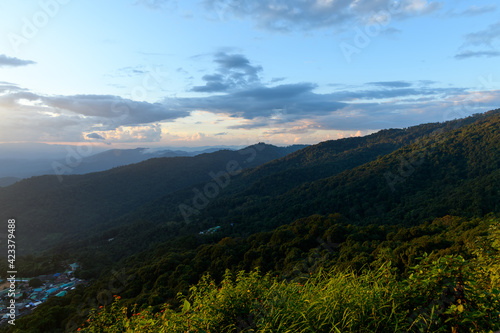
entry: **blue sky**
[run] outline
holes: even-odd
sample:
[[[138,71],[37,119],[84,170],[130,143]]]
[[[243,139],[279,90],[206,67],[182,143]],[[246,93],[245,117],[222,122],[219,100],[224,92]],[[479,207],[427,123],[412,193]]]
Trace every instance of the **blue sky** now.
[[[170,0],[80,1],[72,0],[0,1],[0,143],[31,142],[102,145],[111,147],[166,146],[246,145],[261,141],[281,145],[297,143],[311,144],[326,140],[371,133],[380,129],[406,127],[422,123],[448,120],[500,107],[500,11],[495,1],[372,0],[276,0],[268,1],[252,0]]]

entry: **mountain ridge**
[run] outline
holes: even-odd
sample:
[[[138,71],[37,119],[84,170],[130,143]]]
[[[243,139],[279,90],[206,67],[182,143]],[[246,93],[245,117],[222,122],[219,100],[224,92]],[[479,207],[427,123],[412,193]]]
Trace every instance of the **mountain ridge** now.
[[[133,208],[137,208],[158,196],[174,191],[187,186],[211,179],[208,172],[213,171],[225,170],[227,162],[234,161],[241,168],[251,167],[282,156],[294,149],[299,149],[303,146],[293,146],[289,148],[283,148],[270,145],[254,145],[238,151],[222,150],[190,157],[155,158],[135,164],[117,167],[106,171],[83,175],[51,176],[47,175],[26,179],[5,188],[0,188],[0,200],[2,207],[2,217],[14,216],[21,221],[25,220],[26,224],[21,224],[18,231],[25,234],[24,238],[25,244],[52,242],[50,234],[59,234],[67,232],[81,232],[88,228],[94,227],[115,216],[119,216]],[[38,233],[36,237],[30,234],[29,228]],[[261,151],[256,155],[256,147],[260,147]],[[44,239],[41,235],[46,235]]]

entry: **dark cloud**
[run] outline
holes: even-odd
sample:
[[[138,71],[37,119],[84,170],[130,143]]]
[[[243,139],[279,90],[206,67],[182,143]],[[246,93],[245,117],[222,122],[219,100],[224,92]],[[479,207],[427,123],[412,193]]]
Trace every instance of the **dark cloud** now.
[[[382,81],[380,82],[371,82],[367,84],[369,84],[377,86],[387,87],[396,88],[401,88],[408,87],[412,86],[412,83],[407,82],[403,81]]]
[[[101,118],[108,126],[110,130],[125,125],[136,125],[145,124],[158,121],[167,121],[188,116],[189,112],[175,110],[164,104],[158,103],[151,103],[126,99],[117,96],[105,95],[77,95],[73,96],[39,97],[47,106],[57,109],[69,111],[83,116]]]
[[[88,139],[95,139],[100,140],[104,140],[106,139],[102,136],[96,133],[89,133],[91,134],[87,134],[86,137]]]
[[[500,39],[500,20],[499,22],[492,24],[486,29],[465,35],[465,40],[462,46],[460,47],[461,51],[455,55],[455,59],[464,59],[474,57],[495,57],[500,55],[500,53],[497,49],[498,43],[497,43]]]
[[[222,92],[228,90],[230,87],[230,85],[221,74],[214,74],[212,75],[206,75],[202,77],[202,80],[206,82],[204,86],[196,86],[191,89],[191,91],[196,92],[203,92],[207,93],[216,92]]]
[[[408,99],[403,100],[397,99],[382,103],[352,103],[337,112],[326,115],[317,120],[322,129],[339,130],[377,130],[386,128],[399,128],[432,122],[441,122],[469,116],[475,113],[484,112],[498,107],[500,100],[500,91],[467,92],[457,93],[438,98]]]
[[[247,129],[271,126],[285,127],[294,122],[339,114],[355,105],[372,105],[376,107],[391,100],[411,100],[417,103],[423,103],[433,99],[443,98],[464,93],[467,89],[461,88],[445,88],[429,87],[436,82],[423,80],[414,82],[402,81],[384,81],[370,82],[362,86],[331,85],[335,90],[329,93],[316,93],[317,84],[309,82],[276,85],[266,84],[260,81],[258,75],[263,69],[259,66],[255,66],[242,54],[231,54],[220,52],[215,55],[214,60],[217,65],[216,73],[204,75],[202,79],[207,83],[203,86],[194,87],[191,91],[202,92],[217,92],[221,94],[202,97],[178,98],[169,98],[164,100],[162,104],[175,106],[175,109],[181,112],[189,112],[193,110],[201,110],[247,120],[239,125],[231,125],[230,129]],[[240,76],[244,78],[238,82]]]
[[[383,89],[361,90],[352,91],[350,90],[340,91],[329,94],[333,99],[344,102],[350,102],[360,100],[387,99],[394,98],[407,98],[413,96],[433,96],[438,97],[450,95],[461,94],[467,90],[464,88],[435,88],[419,87],[417,88],[387,88]]]
[[[131,77],[139,75],[144,75],[148,73],[143,67],[139,66],[133,67],[129,66],[127,67],[119,68],[116,73],[111,76],[120,77]]]
[[[36,62],[29,60],[24,60],[17,58],[13,57],[9,57],[4,54],[0,54],[0,67],[17,67],[24,66],[32,64],[36,64]]]
[[[274,83],[283,81],[287,78],[283,77],[276,77],[278,78],[273,78],[271,79],[271,83]]]
[[[457,59],[463,59],[479,57],[496,57],[500,56],[500,52],[498,51],[463,51],[463,52],[456,54],[455,57]]]
[[[235,96],[244,98],[251,99],[258,101],[267,100],[282,100],[293,99],[299,97],[299,96],[312,91],[317,85],[310,83],[298,83],[296,84],[291,84],[281,85],[274,87],[265,87],[263,86],[246,90],[240,91],[235,93]]]
[[[420,108],[430,110],[430,104],[450,98],[455,103],[455,99],[467,94],[467,88],[450,88],[428,87],[436,82],[423,80],[415,82],[393,81],[371,82],[373,89],[361,89],[367,85],[357,87],[347,86],[342,90],[340,85],[335,86],[337,90],[330,93],[315,93],[316,84],[308,83],[285,84],[273,87],[259,86],[238,90],[221,95],[193,98],[178,98],[174,100],[165,100],[166,104],[176,105],[181,110],[201,110],[246,119],[241,124],[228,126],[228,129],[240,129],[269,128],[267,134],[277,134],[286,129],[293,127],[293,131],[286,130],[290,134],[298,134],[319,129],[349,130],[353,129],[372,130],[390,127],[399,127],[417,123],[422,112]],[[304,121],[309,125],[297,127],[293,124]],[[437,113],[437,106],[431,109]]]
[[[117,96],[105,95],[44,96],[24,90],[17,90],[0,93],[0,118],[5,119],[0,124],[0,141],[8,135],[10,140],[22,140],[35,141],[39,140],[52,141],[64,141],[71,142],[83,139],[92,139],[127,142],[151,142],[160,140],[162,133],[160,122],[173,121],[178,118],[189,116],[191,110],[180,110],[174,106],[170,105],[129,100]]]
[[[500,20],[498,23],[492,24],[485,29],[477,32],[467,34],[465,37],[465,41],[464,46],[479,46],[484,45],[489,46],[493,46],[493,44],[496,40],[500,39]]]
[[[218,12],[219,17],[227,17],[227,14],[239,17],[249,18],[255,21],[258,27],[271,30],[284,31],[304,30],[336,26],[340,28],[346,23],[358,20],[364,21],[376,12],[384,11],[388,13],[394,18],[405,18],[413,16],[428,14],[435,11],[441,7],[441,3],[437,1],[415,0],[403,0],[399,1],[387,0],[314,0],[310,1],[296,0],[275,0],[271,3],[267,0],[204,0],[205,7],[210,10]]]
[[[288,116],[295,115],[300,117],[309,115],[322,114],[334,111],[344,106],[344,103],[341,103],[327,95],[316,94],[311,91],[317,86],[311,83],[299,83],[295,84],[280,85],[273,87],[259,86],[243,89],[221,95],[207,96],[209,97],[167,99],[163,103],[176,105],[179,109],[185,111],[198,109],[216,113],[223,113],[235,117],[241,117],[247,119],[254,119],[260,117],[271,117],[276,114],[276,110],[286,109]]]
[[[23,89],[19,87],[15,84],[8,82],[6,82],[0,81],[0,93],[6,93],[18,91],[22,91]]]
[[[223,52],[215,53],[214,61],[218,66],[217,73],[203,76],[201,80],[205,81],[205,85],[201,86],[195,86],[190,90],[194,92],[203,92],[208,93],[219,92],[223,92],[248,86],[260,82],[259,74],[262,70],[262,66],[252,66],[249,61],[244,55],[238,54],[230,54]]]

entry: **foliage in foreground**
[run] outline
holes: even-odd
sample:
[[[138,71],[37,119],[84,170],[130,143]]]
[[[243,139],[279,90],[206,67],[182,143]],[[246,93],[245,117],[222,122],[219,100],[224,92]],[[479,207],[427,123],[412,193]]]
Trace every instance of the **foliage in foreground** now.
[[[188,296],[179,295],[182,305],[178,310],[166,304],[161,312],[153,313],[151,309],[135,310],[122,305],[118,296],[111,306],[94,311],[80,331],[85,332],[250,332],[478,332],[491,332],[500,328],[500,227],[496,222],[491,228],[488,238],[478,240],[474,258],[468,261],[457,255],[444,256],[434,261],[426,255],[412,270],[408,277],[400,279],[388,263],[375,270],[367,270],[360,274],[336,269],[312,275],[304,284],[293,281],[284,281],[267,274],[263,275],[257,270],[247,273],[241,271],[234,276],[228,269],[221,284],[217,284],[207,274],[191,289]]]

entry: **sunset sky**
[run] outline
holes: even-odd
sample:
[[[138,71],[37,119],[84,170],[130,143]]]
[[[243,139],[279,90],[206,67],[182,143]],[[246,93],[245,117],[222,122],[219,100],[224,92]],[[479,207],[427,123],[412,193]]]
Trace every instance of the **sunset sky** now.
[[[355,0],[196,0],[134,0],[82,0],[0,1],[0,143],[27,142],[74,144],[89,142],[113,148],[132,147],[233,145],[243,146],[262,141],[278,145],[298,143],[311,144],[326,140],[371,133],[380,129],[406,127],[423,123],[449,120],[500,107],[500,11],[495,1]]]

